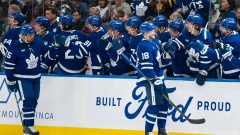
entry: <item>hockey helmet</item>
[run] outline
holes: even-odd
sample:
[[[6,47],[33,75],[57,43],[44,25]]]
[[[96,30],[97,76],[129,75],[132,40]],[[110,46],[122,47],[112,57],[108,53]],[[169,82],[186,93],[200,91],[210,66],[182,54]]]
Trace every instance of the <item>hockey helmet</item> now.
[[[123,31],[124,27],[124,25],[122,21],[120,20],[112,20],[114,21],[110,21],[108,25],[108,28],[114,30],[118,30],[118,32],[119,32]]]
[[[176,19],[174,20],[173,20],[170,22],[168,27],[173,30],[178,30],[180,33],[184,27],[183,23],[180,19]]]
[[[49,19],[45,16],[40,16],[36,18],[36,23],[40,25],[41,26],[43,26],[47,29],[50,25],[50,23]]]
[[[28,24],[24,25],[23,25],[20,30],[20,34],[24,35],[33,34],[34,33],[34,29]]]
[[[140,27],[140,31],[143,35],[145,32],[147,33],[155,29],[155,27],[153,23],[149,22],[145,21],[147,22],[143,22]]]
[[[59,20],[60,24],[66,24],[67,27],[69,27],[73,26],[74,22],[74,17],[73,19],[72,15],[64,15],[66,16],[61,16]]]
[[[87,20],[87,23],[94,26],[100,27],[102,23],[102,20],[100,16],[98,15],[94,15],[90,16]]]
[[[232,18],[226,18],[222,21],[221,26],[227,29],[236,30],[237,30],[237,25],[236,21]]]
[[[135,27],[139,28],[141,24],[141,19],[140,21],[139,17],[135,16],[131,16],[133,17],[128,18],[125,24],[125,26]]]
[[[203,21],[202,17],[198,14],[193,14],[195,15],[189,15],[189,18],[188,16],[187,21],[193,24],[197,24],[200,28],[202,26],[203,22]]]
[[[169,26],[168,25],[168,20],[167,19],[164,15],[160,15],[156,17],[153,19],[153,24],[158,27],[164,26],[165,27]]]
[[[9,15],[9,16],[13,16],[14,18],[14,20],[18,20],[18,25],[20,25],[24,22],[25,18],[23,14],[19,12],[15,11],[14,12]]]

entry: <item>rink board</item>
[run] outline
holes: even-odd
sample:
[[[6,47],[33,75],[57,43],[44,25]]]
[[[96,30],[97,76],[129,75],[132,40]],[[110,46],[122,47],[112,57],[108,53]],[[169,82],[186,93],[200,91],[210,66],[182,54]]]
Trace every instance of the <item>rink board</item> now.
[[[55,76],[43,76],[41,82],[41,92],[36,113],[36,128],[40,130],[42,135],[70,135],[75,134],[122,135],[143,135],[145,119],[145,111],[147,104],[144,88],[134,89],[137,79],[133,77],[126,78],[124,77],[116,77],[114,78],[90,76],[75,76],[67,77],[53,75]],[[192,79],[172,79],[170,78],[166,80],[166,85],[169,91],[169,97],[186,115],[193,119],[206,118],[206,123],[197,125],[191,124],[184,119],[172,106],[169,105],[167,125],[167,129],[171,135],[205,135],[209,134],[216,135],[240,135],[240,100],[238,96],[240,95],[240,81],[226,80],[208,80],[205,85],[201,87],[196,85]],[[0,75],[0,135],[16,135],[21,134],[22,130],[15,100],[14,95],[8,91],[5,80],[4,75]],[[157,131],[156,126],[153,131]],[[20,102],[20,107],[22,106],[22,102]]]

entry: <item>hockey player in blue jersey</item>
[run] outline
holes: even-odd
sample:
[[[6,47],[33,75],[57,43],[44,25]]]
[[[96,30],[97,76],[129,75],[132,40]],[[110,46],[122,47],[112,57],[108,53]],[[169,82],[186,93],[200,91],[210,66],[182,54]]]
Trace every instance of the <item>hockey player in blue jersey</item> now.
[[[87,26],[91,32],[90,33],[86,38],[85,44],[84,42],[83,44],[84,46],[90,54],[91,62],[92,62],[91,65],[93,75],[98,75],[103,74],[108,75],[109,73],[106,66],[109,66],[109,57],[107,53],[103,48],[99,47],[98,48],[97,42],[107,31],[101,27],[102,21],[101,17],[98,15],[91,15],[87,20]]]
[[[172,68],[174,76],[177,77],[192,77],[190,70],[187,64],[187,61],[188,55],[186,52],[186,47],[176,38],[179,36],[180,36],[182,31],[184,27],[184,25],[182,21],[178,19],[174,20],[172,20],[169,24],[168,29],[169,27],[169,31],[172,37],[170,40],[163,45],[164,50],[169,53],[174,53],[174,57],[171,57],[172,64]],[[172,46],[177,49],[175,50],[177,51],[172,51],[171,45]],[[171,52],[168,51],[170,50]]]
[[[146,88],[147,97],[149,102],[148,101],[149,104],[146,110],[145,135],[152,135],[152,131],[156,120],[157,120],[158,131],[158,135],[167,135],[166,129],[165,129],[167,117],[167,112],[169,103],[163,98],[162,93],[164,93],[167,97],[168,95],[164,82],[164,78],[163,71],[161,68],[160,56],[160,52],[157,46],[152,42],[155,37],[155,27],[152,23],[148,22],[143,22],[140,27],[140,30],[144,37],[142,41],[138,44],[137,54],[138,58],[138,67],[147,78],[149,78],[154,86],[152,90],[150,85],[147,81],[145,77],[141,76],[141,74],[138,75],[139,80],[138,85],[144,85]]]
[[[168,28],[168,22],[167,18],[163,15],[160,15],[158,16],[153,19],[153,23],[155,26],[155,30],[157,34],[156,39],[154,40],[156,43],[157,44],[159,44],[160,51],[161,53],[163,52],[161,48],[162,48],[161,45],[167,42],[169,42],[167,41],[171,38],[170,31],[169,33],[167,26]],[[171,60],[164,58],[163,54],[161,57],[162,63],[162,68],[164,68],[164,70],[165,76],[170,77],[174,76],[173,75],[172,68],[171,64],[172,66]],[[160,43],[157,43],[158,41]]]
[[[191,44],[197,41],[197,40],[201,41],[208,46],[213,48],[213,41],[212,36],[209,31],[201,27],[203,22],[202,17],[198,14],[194,14],[196,15],[190,15],[187,20],[187,29],[183,29],[182,34],[178,37],[175,39],[178,40],[178,44],[180,44],[184,45],[187,51],[188,56],[187,60],[190,70],[190,71],[194,78],[196,78],[196,83],[201,86],[205,84],[206,77],[211,78],[217,78],[218,76],[217,72],[218,66],[219,64],[212,61],[209,57],[205,57],[203,56],[192,48],[191,49]]]
[[[34,120],[36,108],[38,103],[37,102],[40,92],[40,80],[41,76],[40,69],[40,55],[45,54],[44,45],[43,41],[39,38],[34,36],[34,29],[29,25],[22,26],[20,31],[21,37],[20,39],[14,42],[9,46],[8,51],[6,55],[5,62],[5,71],[7,79],[7,84],[9,89],[13,92],[19,91],[23,104],[22,110],[23,122],[24,130],[23,128],[24,135],[39,135],[39,133],[34,127]]]
[[[211,12],[214,8],[214,6],[212,2],[210,1],[212,0],[183,0],[183,4],[184,2],[188,8],[188,11],[185,12],[189,12],[189,15],[199,14],[202,17],[203,21],[202,26],[205,26],[209,20],[210,19],[209,15],[210,17]]]
[[[3,41],[0,45],[1,54],[5,56],[7,51],[7,48],[15,41],[19,39],[20,30],[20,26],[24,21],[25,18],[23,14],[19,12],[16,11],[14,12],[8,16],[8,25],[9,25],[11,29],[4,35]]]
[[[225,18],[222,22],[220,28],[220,30],[224,38],[223,39],[218,45],[218,49],[212,49],[205,45],[200,41],[195,42],[192,46],[195,50],[208,57],[215,61],[220,62],[222,66],[222,78],[235,79],[239,79],[239,74],[240,74],[237,59],[239,59],[240,55],[240,45],[239,41],[240,37],[238,33],[236,32],[237,28],[236,21],[232,18]]]
[[[106,40],[102,38],[98,40],[98,45],[106,50],[110,58],[110,64],[109,71],[111,75],[136,75],[137,72],[127,63],[121,57],[112,47],[113,45],[114,47],[115,43],[120,42],[125,51],[124,53],[130,58],[130,54],[129,47],[128,39],[125,37],[124,37],[122,33],[124,28],[123,22],[120,20],[112,20],[108,25],[108,32],[109,36]]]
[[[73,30],[73,26],[74,20],[72,16],[71,15],[67,15],[65,16],[61,16],[59,21],[60,25],[60,27],[62,31],[56,35],[56,39],[59,45],[60,45],[59,50],[60,51],[52,53],[48,53],[47,57],[48,61],[45,63],[46,67],[52,64],[48,64],[49,60],[54,60],[57,58],[57,64],[53,67],[53,72],[59,74],[85,74],[86,68],[85,69],[87,54],[89,53],[83,47],[82,45],[85,41],[85,37],[84,33],[78,30]],[[80,47],[82,48],[84,49],[80,49]],[[66,44],[65,45],[65,41],[66,41]],[[71,42],[69,43],[67,43],[67,42]]]
[[[136,66],[137,60],[137,56],[136,51],[137,53],[137,47],[140,41],[142,41],[143,37],[142,32],[141,34],[139,28],[141,24],[141,20],[137,16],[133,16],[133,17],[128,18],[125,24],[125,28],[131,36],[130,40],[129,41],[129,50],[131,51],[131,55],[130,59]]]
[[[36,18],[34,26],[34,29],[38,36],[43,40],[45,45],[50,46],[52,45],[54,39],[54,35],[47,30],[50,25],[50,23],[49,19],[45,16],[40,16]]]

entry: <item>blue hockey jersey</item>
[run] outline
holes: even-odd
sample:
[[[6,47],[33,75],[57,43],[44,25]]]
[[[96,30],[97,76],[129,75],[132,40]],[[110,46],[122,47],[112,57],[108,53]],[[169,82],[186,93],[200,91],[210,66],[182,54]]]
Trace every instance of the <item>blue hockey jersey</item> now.
[[[91,62],[92,62],[91,66],[93,70],[100,70],[102,68],[101,66],[107,63],[109,63],[109,58],[106,51],[103,48],[99,47],[98,47],[97,43],[100,38],[106,33],[106,30],[101,27],[100,27],[101,29],[99,31],[95,32],[91,32],[86,38],[86,40],[84,44],[83,44],[85,48],[86,48],[89,53],[90,51]],[[93,74],[95,73],[94,71]]]
[[[138,35],[134,36],[133,35],[129,42],[129,49],[131,53],[130,56],[131,56],[130,59],[136,66],[137,60],[137,56],[136,52],[137,54],[137,50],[138,44],[142,41],[143,37],[143,36],[140,32]]]
[[[69,46],[61,46],[59,50],[57,50],[52,47],[50,50],[56,50],[51,52],[54,52],[52,53],[48,53],[48,58],[47,56],[48,61],[53,60],[57,58],[57,63],[53,70],[54,70],[55,73],[62,74],[85,74],[85,70],[86,60],[88,52],[87,53],[86,48],[84,48],[82,44],[85,42],[85,36],[82,31],[74,30],[73,31],[61,32],[58,34],[68,37],[71,41],[71,42]],[[49,63],[46,63],[46,65],[49,65]]]
[[[164,79],[163,71],[161,67],[161,58],[159,50],[157,46],[152,42],[144,39],[139,43],[137,52],[138,60],[138,67],[142,72],[145,76],[151,79],[156,76],[160,78],[160,79]],[[138,74],[138,79],[139,77],[140,81],[142,80],[147,80],[140,74]]]
[[[188,29],[184,29],[179,37],[177,37],[177,40],[180,42],[178,43],[184,45],[187,51],[188,56],[187,60],[190,70],[194,77],[198,74],[199,70],[204,70],[208,72],[211,72],[217,69],[219,64],[211,60],[211,58],[202,55],[198,52],[196,52],[192,47],[191,49],[191,44],[192,42],[196,42],[197,40],[201,41],[206,45],[213,48],[213,41],[212,36],[209,31],[208,31],[205,29],[201,29],[199,35],[195,37],[190,32],[189,34]],[[206,36],[204,36],[205,30],[206,32]]]
[[[41,68],[40,63],[41,63],[40,59],[40,55],[46,53],[46,50],[44,50],[44,46],[45,46],[43,42],[40,38],[36,37],[35,37],[33,42],[27,44],[22,42],[21,39],[14,42],[9,46],[8,51],[6,55],[5,62],[5,72],[8,79],[11,80],[15,79],[22,80],[27,80],[31,81],[33,80],[40,79],[41,75]]]
[[[15,28],[11,29],[5,34],[5,35],[2,41],[3,41],[0,48],[1,48],[1,52],[5,57],[5,55],[7,52],[8,47],[9,47],[12,43],[20,38],[19,36],[20,32],[20,27]]]
[[[107,52],[110,58],[110,74],[113,75],[136,75],[136,73],[137,73],[133,67],[129,65],[130,64],[126,62],[121,56],[117,54],[115,50],[112,48],[110,48]],[[128,39],[126,37],[122,36],[122,37],[118,39],[121,40],[123,44],[126,49],[126,50],[127,51],[123,52],[129,59],[130,57],[130,53]],[[110,43],[112,40],[113,39],[109,39]]]
[[[61,30],[59,26],[57,21],[48,27],[48,31],[52,33],[54,35],[59,34],[57,33],[61,32]]]
[[[130,6],[131,8],[131,10],[134,15],[135,16],[136,16],[140,17],[142,22],[144,22],[149,15],[150,17],[150,8],[149,4],[150,0],[131,0]]]

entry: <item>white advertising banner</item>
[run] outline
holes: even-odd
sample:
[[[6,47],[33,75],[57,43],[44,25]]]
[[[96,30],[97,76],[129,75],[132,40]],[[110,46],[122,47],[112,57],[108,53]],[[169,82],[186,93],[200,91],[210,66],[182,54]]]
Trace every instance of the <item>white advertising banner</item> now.
[[[36,112],[36,125],[43,126],[58,126],[75,127],[98,128],[114,129],[133,130],[144,130],[145,118],[145,110],[148,104],[144,87],[135,88],[137,79],[120,77],[121,78],[103,78],[91,76],[62,77],[56,76],[43,76],[41,80],[41,91]],[[211,134],[219,135],[224,134],[240,135],[240,129],[240,101],[239,97],[240,93],[240,82],[233,82],[221,80],[219,81],[207,81],[204,86],[199,86],[192,80],[187,79],[183,80],[175,79],[166,80],[166,84],[169,93],[169,97],[189,118],[193,119],[206,118],[206,123],[195,125],[188,122],[170,105],[168,110],[167,129],[171,132],[177,132]],[[20,124],[20,121],[14,94],[8,91],[4,77],[2,74],[0,78],[1,85],[0,90],[0,124]],[[20,102],[20,107],[22,106],[22,102]]]

